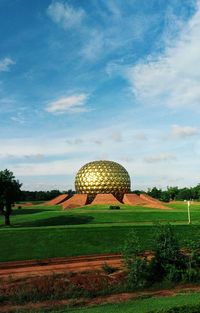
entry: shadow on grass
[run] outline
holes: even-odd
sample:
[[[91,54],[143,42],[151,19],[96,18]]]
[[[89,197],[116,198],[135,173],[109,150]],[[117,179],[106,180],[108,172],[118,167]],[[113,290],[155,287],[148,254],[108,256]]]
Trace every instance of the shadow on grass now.
[[[23,208],[25,209],[16,209],[12,211],[11,219],[13,215],[14,216],[19,215],[30,214],[39,213],[48,211],[52,211],[49,209],[33,209],[29,208],[31,209]]]
[[[48,218],[44,219],[26,222],[19,223],[12,225],[15,227],[32,227],[49,226],[68,225],[72,225],[85,224],[90,223],[94,218],[90,216],[75,216],[71,215],[65,216],[67,215],[60,215],[62,216]]]

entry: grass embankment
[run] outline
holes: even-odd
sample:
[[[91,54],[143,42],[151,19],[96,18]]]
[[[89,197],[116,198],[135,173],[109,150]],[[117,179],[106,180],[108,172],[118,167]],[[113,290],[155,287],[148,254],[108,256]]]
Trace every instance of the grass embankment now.
[[[109,206],[88,206],[67,211],[63,211],[60,206],[41,206],[25,207],[21,209],[16,209],[11,217],[12,227],[6,229],[3,225],[3,216],[0,222],[0,261],[11,261],[28,259],[82,255],[120,252],[124,243],[125,238],[131,229],[135,229],[139,236],[141,242],[141,246],[144,250],[153,248],[154,240],[157,231],[156,226],[152,224],[156,222],[171,223],[177,225],[176,229],[182,245],[188,240],[195,240],[199,239],[200,231],[199,225],[200,219],[200,205],[191,205],[191,213],[193,225],[187,225],[187,213],[186,204],[172,204],[173,210],[163,210],[140,207],[132,207],[125,205],[121,205],[121,210],[109,210]]]
[[[194,293],[190,294],[183,294],[174,296],[166,297],[157,297],[146,299],[140,299],[123,303],[117,304],[109,304],[95,307],[91,308],[80,309],[68,311],[66,312],[73,313],[126,313],[130,313],[134,312],[141,313],[156,312],[160,310],[165,310],[175,307],[187,305],[195,305],[200,304],[200,293]],[[67,311],[61,311],[58,313],[63,313]]]
[[[62,228],[48,227],[50,228],[18,229],[1,230],[0,235],[0,244],[1,250],[0,257],[0,261],[9,261],[31,259],[38,259],[52,257],[57,257],[81,255],[99,254],[121,252],[125,239],[133,228],[137,233],[140,239],[141,247],[144,250],[152,249],[154,245],[154,240],[157,230],[155,226],[118,226],[114,227],[79,228],[77,227],[69,228],[64,227]],[[176,230],[177,235],[180,239],[182,245],[185,245],[186,240],[199,240],[200,236],[200,231],[199,227],[194,225],[186,226],[177,225]]]
[[[144,299],[139,299],[125,302],[121,303],[100,305],[88,308],[84,308],[70,309],[68,307],[61,309],[56,309],[52,310],[52,309],[32,310],[17,310],[17,313],[44,313],[48,312],[55,313],[110,313],[133,313],[131,312],[144,313],[153,312],[155,313],[161,310],[167,310],[173,308],[180,308],[187,305],[189,309],[189,307],[195,305],[200,305],[200,293],[188,293],[184,294],[179,294],[175,296],[156,297]]]
[[[200,304],[200,293],[194,293],[190,294],[182,294],[174,296],[166,297],[157,297],[146,299],[140,299],[123,303],[115,304],[110,304],[98,306],[91,308],[87,308],[71,310],[66,312],[73,313],[129,313],[135,312],[140,313],[147,313],[151,311],[155,311],[168,309],[179,306]],[[58,313],[63,313],[67,311],[63,310]]]

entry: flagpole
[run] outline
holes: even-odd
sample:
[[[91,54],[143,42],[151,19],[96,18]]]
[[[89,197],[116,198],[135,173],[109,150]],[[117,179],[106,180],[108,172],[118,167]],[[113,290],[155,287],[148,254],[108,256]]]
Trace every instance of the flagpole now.
[[[188,209],[188,224],[191,224],[191,220],[190,211],[190,201],[187,201]]]

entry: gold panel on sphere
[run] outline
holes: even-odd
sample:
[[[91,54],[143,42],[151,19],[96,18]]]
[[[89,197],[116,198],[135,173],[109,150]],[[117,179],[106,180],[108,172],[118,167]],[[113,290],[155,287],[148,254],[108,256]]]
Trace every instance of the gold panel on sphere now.
[[[111,161],[94,161],[86,164],[79,170],[76,176],[75,180],[75,184],[76,192],[82,194],[87,194],[93,196],[97,194],[104,194],[104,193],[108,194],[110,193],[114,195],[117,199],[121,200],[124,194],[130,192],[130,178],[128,173],[125,168],[121,165],[115,162]]]

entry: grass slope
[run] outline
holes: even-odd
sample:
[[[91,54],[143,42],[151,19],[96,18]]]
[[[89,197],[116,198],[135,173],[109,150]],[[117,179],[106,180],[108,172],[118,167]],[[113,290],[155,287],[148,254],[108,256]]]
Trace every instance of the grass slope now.
[[[75,313],[130,313],[134,312],[141,313],[147,313],[151,311],[171,308],[179,306],[188,305],[200,304],[200,293],[194,293],[190,294],[185,294],[179,295],[172,297],[158,297],[146,299],[140,299],[123,303],[117,304],[111,304],[99,306],[91,308],[87,308],[68,311],[66,312]],[[63,313],[67,311],[59,311]]]
[[[43,313],[47,312],[56,313],[111,313],[140,313],[157,312],[157,310],[174,308],[175,307],[181,307],[185,305],[196,305],[200,304],[200,293],[189,293],[185,294],[180,294],[175,296],[163,297],[157,297],[145,299],[139,299],[126,302],[122,303],[115,304],[99,305],[94,307],[86,308],[69,309],[69,308],[54,310],[43,309],[41,310],[18,310],[17,313]]]
[[[98,254],[120,252],[122,249],[125,239],[133,228],[137,233],[140,239],[142,249],[144,250],[153,248],[154,244],[154,239],[157,232],[156,226],[142,225],[144,226],[118,226],[86,228],[79,227],[62,227],[58,228],[52,227],[44,228],[46,227],[27,229],[13,229],[5,230],[0,232],[0,261],[10,261],[28,259],[38,259],[52,257]],[[200,231],[199,226],[193,225],[181,226],[183,225],[177,225],[176,230],[177,234],[183,246],[187,240],[199,240],[200,236]]]

